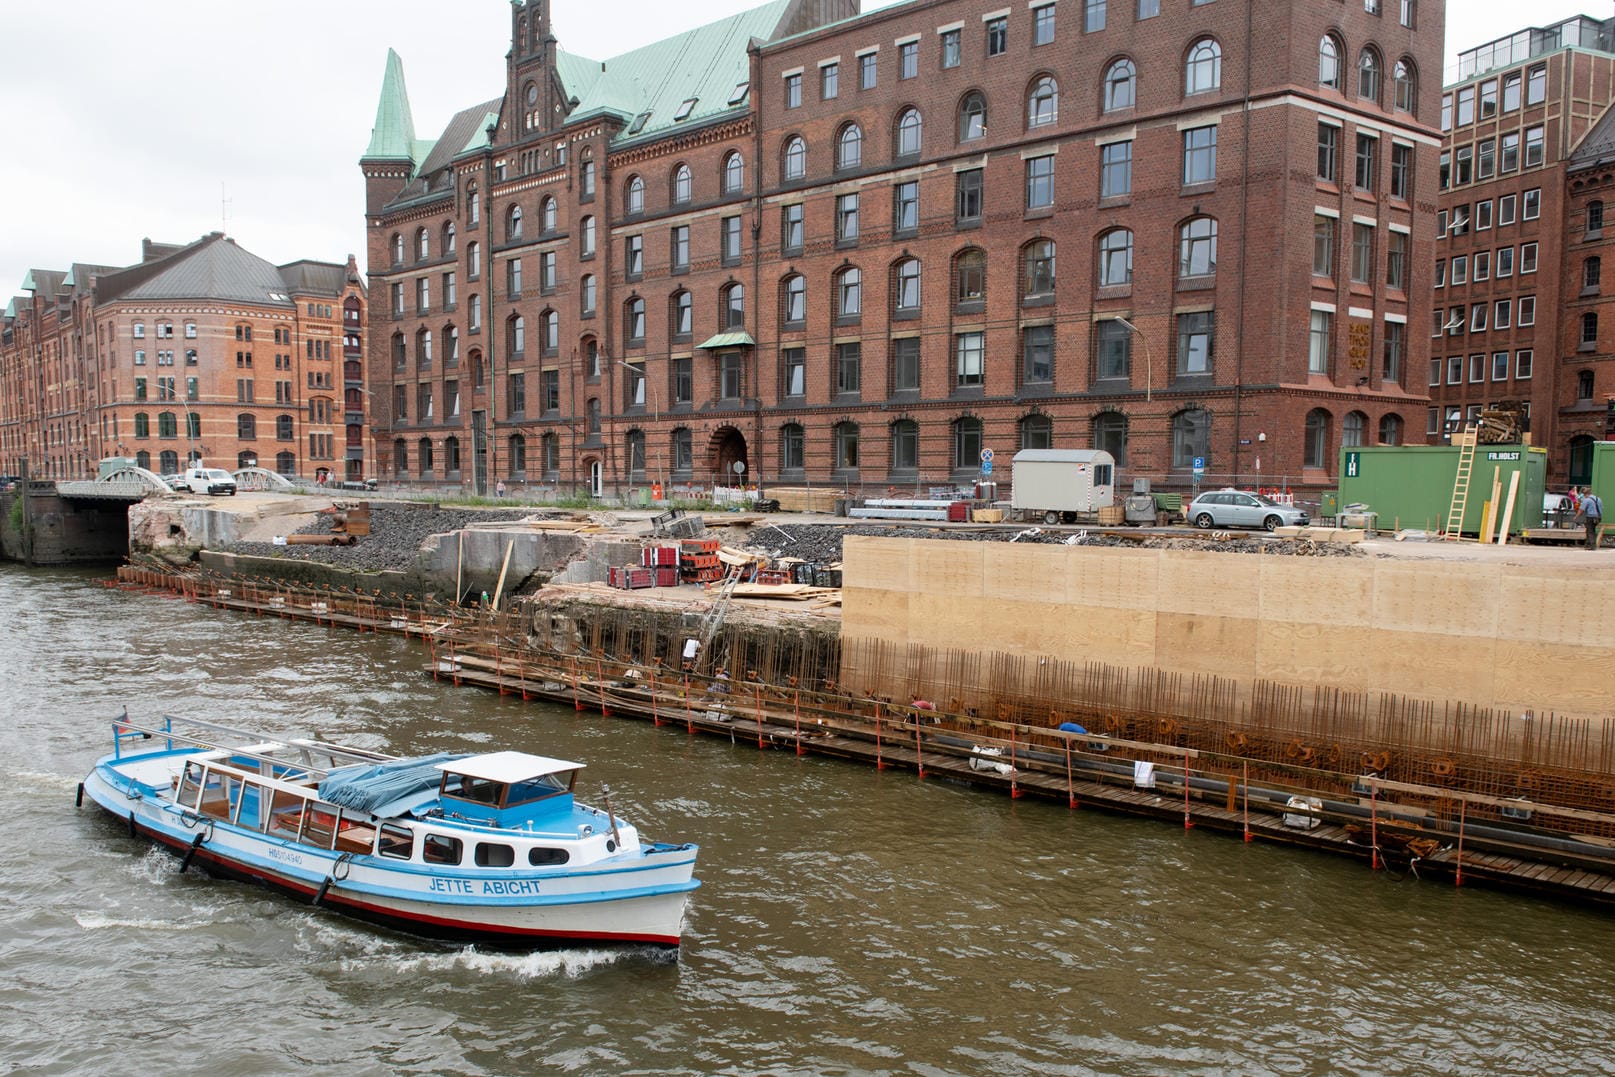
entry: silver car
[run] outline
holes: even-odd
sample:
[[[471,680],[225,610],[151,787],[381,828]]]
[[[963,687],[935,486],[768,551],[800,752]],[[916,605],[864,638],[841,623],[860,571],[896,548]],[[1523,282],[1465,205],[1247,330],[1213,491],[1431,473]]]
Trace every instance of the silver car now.
[[[1306,526],[1309,522],[1308,512],[1291,505],[1281,504],[1263,495],[1239,490],[1226,489],[1202,494],[1191,502],[1186,511],[1186,517],[1197,528],[1204,529],[1230,527],[1259,527],[1271,532],[1281,526]]]

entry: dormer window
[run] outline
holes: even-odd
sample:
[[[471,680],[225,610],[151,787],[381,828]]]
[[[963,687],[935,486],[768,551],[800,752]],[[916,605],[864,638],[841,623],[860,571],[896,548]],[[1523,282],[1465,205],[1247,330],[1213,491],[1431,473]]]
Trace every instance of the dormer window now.
[[[733,106],[739,105],[746,100],[749,94],[749,81],[743,81],[737,84],[728,101],[728,105]]]
[[[683,101],[674,116],[674,121],[679,122],[688,118],[699,99],[693,97]]]
[[[636,135],[642,131],[650,119],[652,114],[652,109],[641,113],[635,117],[630,126],[627,133],[630,135]]]

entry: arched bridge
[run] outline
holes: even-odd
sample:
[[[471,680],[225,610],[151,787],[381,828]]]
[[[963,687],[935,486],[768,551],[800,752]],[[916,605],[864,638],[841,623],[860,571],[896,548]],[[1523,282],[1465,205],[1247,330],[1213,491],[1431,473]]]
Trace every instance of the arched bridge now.
[[[154,495],[172,496],[186,491],[176,491],[159,475],[146,468],[131,464],[113,470],[95,480],[59,481],[55,484],[57,492],[61,497],[75,499],[138,501]],[[261,491],[290,491],[298,488],[281,474],[258,467],[236,469],[232,474],[239,489]]]

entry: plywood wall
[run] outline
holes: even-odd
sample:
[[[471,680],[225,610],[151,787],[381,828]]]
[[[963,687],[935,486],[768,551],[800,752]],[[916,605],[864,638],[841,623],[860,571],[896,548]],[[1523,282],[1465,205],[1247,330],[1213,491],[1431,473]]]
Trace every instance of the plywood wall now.
[[[843,637],[943,648],[968,648],[1223,676],[1247,684],[1258,680],[1398,694],[1578,717],[1615,717],[1615,614],[1615,575],[1568,568],[1381,558],[1316,558],[1154,550],[847,537],[844,548]]]

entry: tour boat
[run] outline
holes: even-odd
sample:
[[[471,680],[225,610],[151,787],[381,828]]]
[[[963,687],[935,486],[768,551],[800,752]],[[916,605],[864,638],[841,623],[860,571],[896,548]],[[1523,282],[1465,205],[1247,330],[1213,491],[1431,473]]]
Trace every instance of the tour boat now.
[[[124,716],[114,723],[114,751],[97,762],[79,790],[128,825],[131,836],[147,836],[181,853],[180,872],[196,862],[212,873],[254,881],[346,914],[424,936],[523,949],[595,944],[677,947],[687,898],[700,884],[693,877],[697,846],[642,841],[636,829],[611,811],[608,789],[602,789],[604,809],[575,803],[573,792],[582,764],[514,751],[401,758],[311,739],[277,739],[212,723],[167,718],[157,727],[141,727]]]

